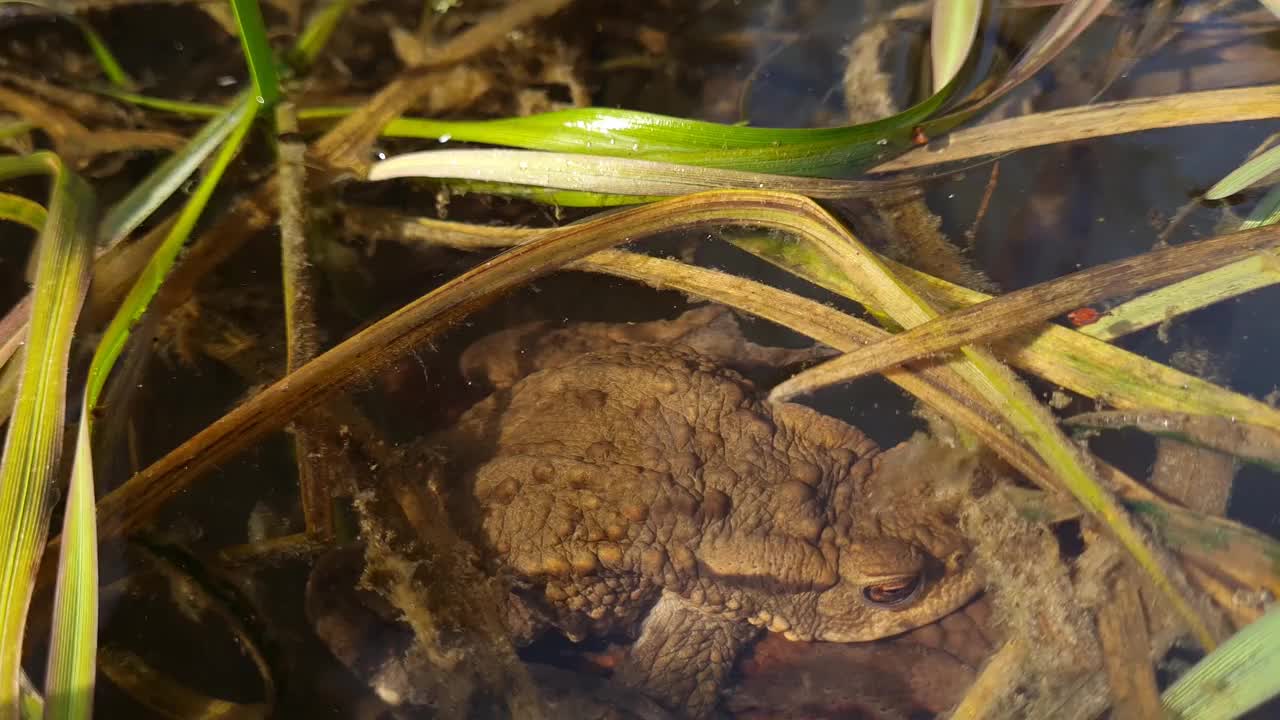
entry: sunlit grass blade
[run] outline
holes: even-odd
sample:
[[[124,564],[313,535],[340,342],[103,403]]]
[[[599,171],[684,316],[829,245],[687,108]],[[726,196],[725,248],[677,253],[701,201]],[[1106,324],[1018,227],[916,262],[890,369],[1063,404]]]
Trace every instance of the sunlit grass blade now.
[[[1164,692],[1161,700],[1166,711],[1180,720],[1229,720],[1239,717],[1280,693],[1280,606],[1273,606],[1262,618],[1244,628],[1203,659]]]
[[[209,156],[240,124],[246,115],[251,116],[258,106],[249,94],[240,95],[234,104],[206,123],[181,151],[169,157],[106,213],[99,226],[99,244],[111,245],[128,235],[178,190]]]
[[[54,601],[48,661],[45,682],[45,720],[86,720],[92,716],[94,693],[98,628],[98,581],[97,536],[93,463],[90,439],[91,426],[89,408],[84,405],[78,430],[60,545],[57,583]]]
[[[44,225],[47,214],[45,208],[39,204],[24,197],[7,193],[0,193],[0,219],[20,224],[38,232]]]
[[[530,188],[552,189],[577,193],[591,193],[589,205],[632,203],[655,197],[680,195],[719,189],[766,189],[798,193],[820,198],[837,198],[867,195],[916,184],[914,180],[839,180],[701,167],[634,159],[536,151],[492,149],[440,150],[404,154],[373,164],[366,179],[372,181],[403,177],[451,178],[484,183],[513,183]],[[575,196],[547,194],[564,205],[575,204]],[[598,195],[616,195],[615,202],[607,202]],[[519,194],[519,188],[501,188]]]
[[[778,129],[724,125],[627,110],[596,108],[579,108],[525,117],[470,122],[401,118],[393,123],[396,136],[476,142],[545,151],[623,157],[724,169],[813,176],[832,176],[854,172],[883,160],[912,145],[912,128],[934,114],[949,98],[953,85],[898,115],[867,124],[835,128],[803,129]]]
[[[274,56],[268,40],[261,10],[257,0],[230,0],[231,5],[258,102],[268,109],[273,108],[280,98],[279,75]]]
[[[69,353],[75,325],[87,291],[92,254],[94,198],[88,185],[51,153],[43,152],[28,156],[0,158],[0,179],[39,173],[52,176],[48,218],[37,244],[38,259],[31,319],[14,409],[8,428],[0,471],[0,714],[17,717],[24,631],[36,571],[46,539],[50,508],[49,495],[55,483],[62,446]]]
[[[1205,194],[1205,198],[1209,200],[1219,200],[1235,194],[1247,188],[1279,170],[1280,170],[1280,146],[1277,146],[1249,160],[1211,187]]]
[[[930,46],[933,85],[935,93],[955,78],[968,57],[976,37],[983,4],[980,0],[935,0],[931,25]]]

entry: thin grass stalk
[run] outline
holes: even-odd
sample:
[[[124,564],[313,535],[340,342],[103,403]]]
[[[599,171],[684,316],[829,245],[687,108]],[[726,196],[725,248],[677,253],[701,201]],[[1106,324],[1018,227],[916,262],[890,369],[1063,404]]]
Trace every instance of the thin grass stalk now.
[[[261,11],[257,0],[229,0],[240,37],[243,51],[254,87],[257,102],[266,109],[272,109],[280,98],[279,77],[273,52],[267,39],[267,34]]]
[[[286,373],[295,371],[319,352],[314,296],[315,292],[306,231],[306,190],[305,143],[290,137],[297,132],[296,118],[291,104],[283,103],[277,107],[277,125],[282,133],[278,143],[277,181],[286,343]],[[295,424],[292,431],[303,515],[307,532],[322,538],[331,537],[335,531],[323,440],[302,424]]]
[[[39,240],[32,316],[13,416],[7,431],[0,476],[0,714],[17,718],[23,642],[27,613],[49,521],[50,491],[54,484],[62,447],[68,355],[76,321],[87,290],[92,251],[93,192],[52,153],[42,152],[25,157],[0,159],[0,178],[37,173],[52,175],[48,220]]]
[[[122,66],[98,33],[97,33],[86,20],[77,19],[75,22],[80,29],[95,59],[111,84],[119,88],[128,90],[137,86]]]

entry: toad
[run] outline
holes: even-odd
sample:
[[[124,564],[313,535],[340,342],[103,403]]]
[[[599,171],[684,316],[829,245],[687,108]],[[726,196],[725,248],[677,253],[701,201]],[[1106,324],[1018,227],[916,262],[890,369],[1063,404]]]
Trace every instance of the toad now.
[[[549,630],[573,639],[625,635],[634,638],[613,675],[680,716],[705,717],[713,711],[739,652],[766,630],[794,641],[859,642],[890,636],[933,622],[969,601],[981,587],[965,541],[952,520],[958,494],[976,471],[973,457],[921,436],[884,451],[857,428],[798,404],[766,402],[742,372],[812,358],[814,352],[761,347],[743,339],[732,314],[722,308],[700,308],[674,321],[616,326],[588,324],[550,331],[542,325],[506,330],[475,345],[461,359],[466,375],[492,383],[493,391],[436,441],[446,456],[433,475],[449,497],[450,515],[508,591],[505,622],[516,645],[528,644]]]

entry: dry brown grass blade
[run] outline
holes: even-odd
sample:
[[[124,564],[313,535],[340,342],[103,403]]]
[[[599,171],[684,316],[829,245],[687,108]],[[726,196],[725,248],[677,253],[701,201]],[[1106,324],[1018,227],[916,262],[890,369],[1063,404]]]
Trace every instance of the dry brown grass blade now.
[[[1182,93],[1176,95],[1125,100],[1040,113],[994,122],[949,133],[944,142],[914,149],[875,168],[873,172],[892,172],[1005,153],[1040,146],[1172,127],[1271,119],[1280,116],[1280,84],[1255,87]]]
[[[893,336],[882,343],[837,358],[797,375],[774,390],[774,398],[789,398],[917,358],[926,357],[969,344],[1001,338],[1099,300],[1176,281],[1280,245],[1280,227],[1262,227],[1167,248],[1104,264],[1002,295],[986,302],[957,310]]]
[[[98,155],[129,150],[155,149],[176,150],[186,142],[181,136],[165,132],[103,129],[91,131],[67,113],[51,105],[10,89],[0,86],[0,105],[37,126],[49,135],[60,156],[69,164],[79,166]]]

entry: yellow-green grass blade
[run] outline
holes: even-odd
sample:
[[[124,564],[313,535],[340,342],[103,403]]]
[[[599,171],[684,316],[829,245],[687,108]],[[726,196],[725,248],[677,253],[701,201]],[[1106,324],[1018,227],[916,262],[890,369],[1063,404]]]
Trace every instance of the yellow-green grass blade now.
[[[3,459],[0,463],[0,715],[18,716],[23,635],[37,566],[46,540],[50,506],[50,490],[55,484],[62,443],[69,352],[75,325],[87,291],[92,252],[94,201],[90,187],[51,153],[43,152],[28,156],[0,158],[0,179],[38,173],[52,176],[48,218],[37,244],[38,259],[31,318],[15,404],[6,435]]]
[[[1280,169],[1280,146],[1271,149],[1247,161],[1210,188],[1205,194],[1205,198],[1209,200],[1219,200],[1235,194],[1247,188]]]
[[[1280,431],[1280,411],[1263,403],[1092,338],[1059,325],[1045,324],[992,343],[993,350],[1011,364],[1084,396],[1102,400],[1121,408],[1160,410],[1232,418]],[[866,305],[870,303],[869,295],[807,246],[762,234],[734,234],[727,237],[732,243],[815,284]],[[930,298],[940,308],[951,309],[977,304],[993,297],[885,260],[894,272]]]
[[[1257,204],[1247,217],[1241,224],[1240,229],[1247,229],[1263,225],[1273,224],[1280,219],[1280,185],[1275,185],[1267,193]]]
[[[185,101],[167,99],[114,88],[103,87],[94,89],[99,93],[142,108],[181,115],[212,118],[224,114],[228,108],[216,104]]]
[[[977,34],[983,4],[978,0],[935,0],[931,28],[930,47],[933,85],[935,93],[956,77],[969,55]]]
[[[181,151],[169,157],[106,213],[99,226],[99,243],[106,245],[112,245],[129,234],[177,191],[208,157],[232,133],[246,114],[251,116],[257,106],[250,93],[245,93],[238,97],[234,104],[206,123]]]
[[[290,63],[299,70],[309,67],[315,60],[331,38],[339,23],[348,11],[361,0],[331,0],[314,13],[305,26],[287,56]]]
[[[1171,717],[1181,720],[1231,720],[1245,714],[1280,693],[1280,605],[1274,605],[1263,617],[1245,627],[1204,658],[1163,693],[1162,704]]]
[[[88,406],[84,405],[77,437],[71,477],[63,524],[45,686],[45,720],[86,720],[92,716],[96,667],[98,624],[98,576],[97,537],[93,464],[90,440],[91,424]]]
[[[23,197],[7,193],[0,193],[0,219],[20,224],[39,232],[44,225],[47,214],[45,208],[40,204]]]
[[[34,687],[24,671],[20,679],[20,700],[19,698],[21,720],[41,720],[44,716],[44,699]]]
[[[1109,342],[1120,336],[1156,325],[1183,314],[1280,282],[1280,251],[1268,251],[1222,266],[1129,300],[1108,310],[1096,323],[1082,328],[1083,333]],[[1239,227],[1241,231],[1272,224],[1280,219],[1280,185],[1276,185],[1262,198]]]
[[[256,0],[230,0],[231,6],[254,87],[257,102],[266,109],[272,109],[280,98],[279,75],[273,53],[269,44],[260,6]]]

